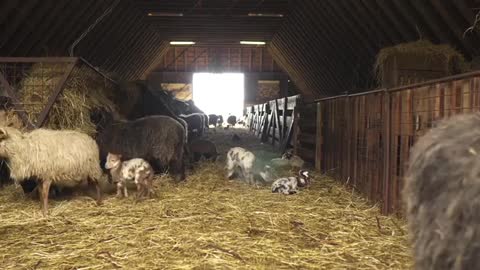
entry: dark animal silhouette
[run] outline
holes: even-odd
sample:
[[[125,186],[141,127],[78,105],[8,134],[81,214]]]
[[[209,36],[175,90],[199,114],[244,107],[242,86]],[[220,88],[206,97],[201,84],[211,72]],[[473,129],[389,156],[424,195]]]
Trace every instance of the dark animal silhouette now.
[[[232,115],[230,115],[227,119],[227,123],[230,125],[235,126],[235,125],[237,121],[236,116]]]
[[[100,149],[101,162],[103,168],[108,152],[121,155],[126,160],[134,158],[142,158],[148,161],[157,172],[163,171],[165,168],[169,167],[176,180],[180,181],[185,179],[185,155],[188,151],[186,143],[187,136],[184,127],[176,120],[167,116],[148,116],[132,121],[115,121],[111,120],[103,129],[99,130],[98,135],[96,139]]]

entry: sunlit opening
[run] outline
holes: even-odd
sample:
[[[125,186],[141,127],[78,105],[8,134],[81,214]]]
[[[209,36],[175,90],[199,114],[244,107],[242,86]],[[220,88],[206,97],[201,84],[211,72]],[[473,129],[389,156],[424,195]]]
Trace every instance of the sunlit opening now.
[[[244,74],[240,73],[195,73],[193,76],[193,99],[196,105],[207,114],[213,114],[222,115],[225,123],[229,115],[235,115],[238,119],[243,115],[244,99]]]

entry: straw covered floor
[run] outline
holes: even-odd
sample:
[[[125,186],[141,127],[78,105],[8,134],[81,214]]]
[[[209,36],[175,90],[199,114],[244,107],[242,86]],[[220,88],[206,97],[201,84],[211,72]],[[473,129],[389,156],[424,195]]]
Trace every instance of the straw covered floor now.
[[[108,193],[103,206],[96,206],[89,196],[76,196],[66,199],[54,199],[50,201],[50,217],[42,219],[38,201],[25,197],[11,185],[0,190],[0,269],[407,269],[412,268],[404,222],[395,218],[380,216],[378,209],[356,194],[325,176],[313,173],[313,186],[295,195],[287,196],[272,193],[268,187],[258,189],[246,185],[237,180],[225,180],[224,159],[226,151],[235,144],[230,140],[233,131],[241,135],[242,141],[237,144],[246,146],[264,159],[279,156],[268,145],[261,145],[243,130],[220,130],[209,135],[218,143],[222,157],[215,164],[203,163],[190,172],[186,183],[173,184],[167,176],[158,176],[156,186],[157,198],[136,203],[133,198],[119,199]]]

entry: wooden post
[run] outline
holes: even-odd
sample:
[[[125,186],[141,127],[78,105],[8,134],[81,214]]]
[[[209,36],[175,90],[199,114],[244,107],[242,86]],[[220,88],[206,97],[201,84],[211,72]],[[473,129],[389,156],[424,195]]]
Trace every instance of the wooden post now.
[[[294,117],[293,134],[293,144],[294,154],[298,155],[298,136],[300,131],[299,128],[299,124],[298,124],[301,118],[301,114],[299,112],[297,108],[299,104],[301,102],[300,98],[297,98],[293,116]]]
[[[283,146],[281,150],[283,154],[287,150],[289,143],[293,140],[293,144],[295,148],[295,140],[291,138],[295,137],[294,136],[294,134],[295,124],[297,120],[295,116],[296,114],[296,107],[294,107],[292,113],[292,120],[286,134],[286,138],[283,144]]]
[[[391,98],[390,92],[385,91],[384,96],[384,104],[383,113],[385,118],[383,125],[384,138],[383,143],[384,143],[383,147],[384,163],[383,175],[384,187],[384,194],[383,198],[384,202],[382,209],[383,214],[388,214],[390,210],[390,176],[390,150],[391,142],[390,144],[391,136],[391,109],[392,111],[390,96]]]
[[[283,117],[282,121],[283,139],[282,144],[284,143],[288,135],[286,134],[287,130],[287,120],[288,102],[288,97],[284,97]]]
[[[322,129],[323,131],[322,125],[323,121],[322,120],[322,106],[321,102],[317,102],[317,113],[316,118],[317,116],[316,123],[316,147],[315,164],[315,169],[321,172],[322,158],[322,148],[323,136]]]
[[[279,110],[278,101],[279,100],[275,99],[275,119],[276,127],[278,131],[279,135],[279,141],[280,143],[283,139],[283,127],[280,126],[280,121]],[[275,140],[275,132],[274,135],[273,140]]]
[[[268,141],[268,133],[270,129],[270,126],[272,122],[269,118],[269,110],[268,103],[267,103],[265,104],[264,105],[264,121],[263,125],[261,129],[261,141],[264,142]]]
[[[272,147],[275,143],[276,130],[278,129],[278,127],[277,117],[278,117],[277,111],[277,107],[275,103],[274,103],[273,107],[271,110],[271,117],[272,139],[272,143],[271,141]],[[268,142],[268,137],[270,134],[270,132],[267,132],[267,140]]]

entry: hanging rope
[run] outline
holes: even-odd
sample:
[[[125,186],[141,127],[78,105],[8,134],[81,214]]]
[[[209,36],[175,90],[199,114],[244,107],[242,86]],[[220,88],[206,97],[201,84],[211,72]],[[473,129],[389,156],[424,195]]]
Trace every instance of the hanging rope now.
[[[82,35],[73,42],[69,49],[69,54],[72,58],[74,55],[74,49],[83,38],[105,17],[112,12],[112,11],[117,5],[120,1],[121,0],[117,0],[108,7],[100,17],[95,20],[93,24],[88,27],[82,34]]]

